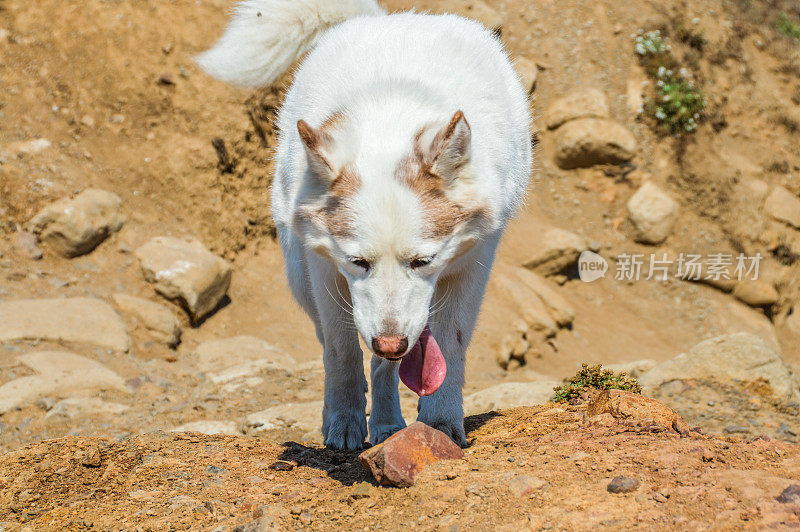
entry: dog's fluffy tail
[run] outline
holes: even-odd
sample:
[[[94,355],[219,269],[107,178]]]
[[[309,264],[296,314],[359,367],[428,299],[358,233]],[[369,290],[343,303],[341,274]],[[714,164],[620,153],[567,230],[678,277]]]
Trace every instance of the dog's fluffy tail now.
[[[221,80],[243,86],[251,87],[268,85],[289,68],[292,63],[304,53],[310,50],[327,30],[351,18],[364,15],[378,15],[386,13],[374,0],[244,0],[234,9],[232,19],[225,33],[214,46],[197,58],[199,65],[209,74]]]

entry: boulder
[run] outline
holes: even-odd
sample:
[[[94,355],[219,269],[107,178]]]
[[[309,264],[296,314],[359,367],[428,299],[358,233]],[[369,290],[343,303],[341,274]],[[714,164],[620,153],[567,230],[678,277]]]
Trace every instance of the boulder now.
[[[530,94],[534,90],[538,76],[538,67],[536,63],[524,57],[517,57],[514,61],[515,70],[517,71],[526,93]]]
[[[589,418],[609,413],[615,420],[622,420],[638,424],[643,423],[654,423],[663,427],[670,428],[683,435],[688,434],[689,428],[681,416],[662,403],[649,397],[623,390],[611,389],[600,392],[587,406],[586,414]]]
[[[800,229],[800,198],[783,187],[777,186],[772,191],[766,199],[764,207],[766,212],[775,219],[789,224],[795,228]]]
[[[550,402],[554,394],[554,388],[562,383],[555,381],[542,381],[540,382],[510,382],[499,384],[471,394],[464,398],[464,409],[465,415],[474,415],[496,410],[541,404]]]
[[[208,435],[213,435],[217,434],[226,435],[241,435],[236,423],[231,421],[217,421],[209,420],[207,421],[198,421],[186,423],[178,427],[174,428],[171,432],[195,432]]]
[[[145,327],[155,339],[172,347],[178,346],[182,332],[180,323],[172,311],[162,305],[143,299],[121,294],[116,294],[111,297],[119,308],[136,319],[138,323]]]
[[[43,256],[42,250],[38,247],[36,234],[26,231],[16,231],[11,238],[11,249],[14,253],[14,254],[23,258],[34,260],[40,260]]]
[[[48,340],[92,344],[123,352],[129,349],[130,340],[124,322],[111,306],[101,300],[90,298],[67,298],[65,299],[38,299],[7,301],[0,301],[0,342],[20,340]]]
[[[128,390],[122,377],[100,363],[73,353],[58,351],[43,351],[25,354],[17,358],[18,362],[33,370],[36,374],[15,379],[0,386],[0,415],[14,408],[31,404],[44,397],[57,396],[92,390],[115,390],[127,394]]]
[[[678,203],[654,184],[648,181],[642,185],[630,199],[627,204],[631,235],[637,242],[648,244],[661,244],[672,232],[678,217]]]
[[[792,311],[788,316],[785,323],[789,331],[796,335],[800,337],[800,304],[795,305]]]
[[[155,290],[166,298],[179,301],[189,313],[193,322],[197,322],[215,310],[224,297],[230,284],[232,272],[230,265],[221,258],[213,254],[200,242],[194,238],[155,237],[134,252],[140,261],[143,274],[147,281],[154,284]]]
[[[112,233],[120,230],[125,220],[121,212],[121,199],[115,194],[100,189],[88,189],[73,198],[65,198],[48,205],[27,223],[28,230],[38,235],[39,239],[65,257],[73,257],[88,253],[96,247]]]
[[[49,410],[44,419],[51,420],[55,418],[63,418],[71,420],[89,417],[96,418],[100,416],[120,416],[131,408],[122,404],[105,401],[101,399],[90,397],[70,397],[54,404],[53,408]]]
[[[769,306],[777,303],[779,299],[779,295],[777,291],[772,285],[762,281],[756,280],[744,280],[736,283],[733,291],[733,295],[742,302],[755,307]]]
[[[581,118],[567,122],[556,131],[555,138],[555,162],[563,169],[572,169],[584,167],[589,167],[600,164],[617,164],[631,160],[634,156],[637,148],[636,140],[627,128],[616,122],[608,119]]]
[[[585,239],[571,232],[558,228],[548,228],[532,244],[531,258],[524,263],[524,267],[530,269],[539,274],[547,276],[558,273],[576,264],[581,253],[589,247]]]
[[[438,4],[438,11],[452,13],[475,20],[496,34],[500,35],[503,23],[503,18],[499,12],[485,2],[478,0],[445,0]]]
[[[462,459],[464,455],[463,450],[445,434],[420,422],[415,422],[390,437],[382,443],[364,451],[359,457],[360,462],[371,472],[378,483],[385,486],[407,487],[413,485],[416,475],[427,466],[445,459]]]
[[[24,155],[35,155],[40,153],[49,148],[52,144],[47,138],[37,138],[32,140],[12,142],[8,145],[7,150],[11,153],[17,156]]]
[[[687,352],[659,364],[638,379],[642,387],[652,389],[668,382],[685,379],[707,379],[723,383],[736,381],[749,382],[764,380],[768,382],[774,398],[785,402],[800,401],[800,391],[797,380],[778,352],[773,349],[762,339],[749,333],[738,333],[716,337],[700,343]]]
[[[550,315],[544,303],[533,292],[521,289],[518,279],[500,274],[495,277],[494,282],[504,293],[517,310],[524,326],[518,327],[518,332],[522,334],[532,333],[541,333],[548,337],[554,336],[558,329],[558,324]]]
[[[550,315],[560,327],[565,327],[570,325],[575,319],[575,309],[557,290],[556,286],[551,282],[541,277],[532,271],[524,268],[516,268],[515,273],[518,278],[539,297]]]
[[[589,88],[574,91],[554,101],[547,109],[545,113],[547,128],[554,129],[572,120],[580,118],[609,118],[609,109],[607,99],[604,93],[597,89]]]
[[[213,383],[225,383],[239,378],[252,376],[262,370],[283,371],[293,372],[297,364],[295,359],[272,345],[258,338],[247,336],[241,336],[225,339],[208,341],[199,345],[195,351],[196,363],[194,367],[205,374]]]
[[[323,400],[304,403],[287,403],[273,407],[248,415],[245,422],[246,426],[258,431],[282,428],[296,429],[309,432],[319,429],[322,423]]]

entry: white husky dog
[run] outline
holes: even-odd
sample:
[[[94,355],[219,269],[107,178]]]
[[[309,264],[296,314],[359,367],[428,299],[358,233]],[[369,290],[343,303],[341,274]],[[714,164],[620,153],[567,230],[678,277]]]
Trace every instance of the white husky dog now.
[[[358,332],[374,354],[371,364],[372,408],[369,423],[370,442],[379,443],[405,426],[398,395],[398,378],[420,396],[417,419],[448,434],[458,444],[466,446],[462,402],[465,358],[501,232],[522,201],[529,178],[532,157],[527,96],[499,40],[478,23],[459,17],[406,13],[389,15],[373,0],[246,0],[235,9],[230,25],[215,47],[198,57],[200,65],[213,76],[243,86],[268,85],[306,51],[280,112],[272,207],[293,294],[315,323],[317,335],[324,348],[325,386],[322,428],[326,446],[345,449],[360,449],[367,435],[365,379]]]

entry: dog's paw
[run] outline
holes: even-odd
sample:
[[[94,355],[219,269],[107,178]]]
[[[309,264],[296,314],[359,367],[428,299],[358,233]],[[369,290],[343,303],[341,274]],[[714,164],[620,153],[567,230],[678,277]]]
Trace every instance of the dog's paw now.
[[[463,421],[462,419],[458,422],[443,421],[426,423],[430,426],[444,433],[453,441],[463,449],[467,446],[466,436]]]
[[[405,422],[401,424],[379,424],[370,426],[370,441],[373,446],[381,443],[397,432],[405,428],[406,427]]]
[[[326,447],[342,450],[358,450],[363,448],[367,433],[367,422],[364,412],[349,412],[345,411],[330,413],[325,421],[324,434],[325,434],[324,443]]]

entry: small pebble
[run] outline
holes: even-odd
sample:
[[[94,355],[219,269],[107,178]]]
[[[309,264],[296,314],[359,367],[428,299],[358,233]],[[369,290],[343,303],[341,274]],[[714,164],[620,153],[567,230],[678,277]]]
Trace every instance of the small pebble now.
[[[294,468],[294,463],[282,460],[277,460],[269,465],[269,469],[277,471],[292,471]]]
[[[607,485],[607,491],[611,493],[629,493],[637,490],[640,486],[640,480],[623,476],[617,476]]]
[[[785,489],[783,491],[776,499],[779,503],[790,504],[800,503],[800,484],[791,484]]]
[[[226,474],[227,470],[223,468],[214,465],[210,465],[205,469],[205,473],[211,475],[217,475]]]

